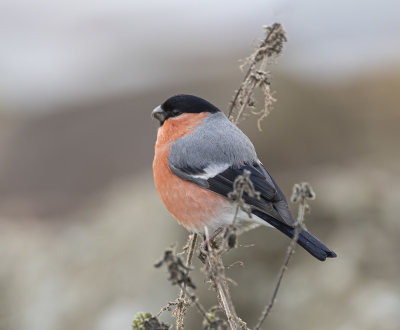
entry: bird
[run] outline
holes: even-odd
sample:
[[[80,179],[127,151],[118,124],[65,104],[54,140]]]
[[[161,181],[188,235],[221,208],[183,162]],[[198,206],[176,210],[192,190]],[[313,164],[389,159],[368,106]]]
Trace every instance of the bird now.
[[[156,189],[163,203],[176,220],[191,232],[204,235],[206,230],[210,233],[217,233],[223,228],[234,223],[241,231],[262,225],[273,227],[289,237],[293,237],[295,233],[296,221],[292,215],[285,197],[280,188],[258,158],[251,140],[215,106],[202,98],[192,95],[180,94],[170,97],[152,111],[152,117],[159,121],[153,164],[153,176]],[[228,196],[232,192],[235,179],[249,170],[251,183],[259,194],[259,198],[244,193],[243,198],[250,211],[240,209],[235,218],[236,204]],[[333,258],[337,255],[306,229],[302,228],[298,235],[297,243],[318,260],[325,261],[326,258]]]

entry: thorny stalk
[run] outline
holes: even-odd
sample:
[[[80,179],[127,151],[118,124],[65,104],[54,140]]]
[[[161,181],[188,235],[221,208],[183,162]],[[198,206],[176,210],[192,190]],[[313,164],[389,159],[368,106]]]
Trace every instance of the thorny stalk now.
[[[299,204],[297,221],[295,227],[295,232],[293,237],[288,247],[286,255],[282,266],[279,273],[277,282],[274,289],[272,296],[269,303],[265,308],[261,315],[257,324],[254,330],[259,330],[265,320],[269,314],[276,300],[277,295],[281,284],[282,279],[288,267],[288,264],[291,258],[295,251],[296,244],[300,233],[304,226],[303,224],[304,220],[305,212],[310,209],[307,201],[315,199],[315,194],[310,184],[304,182],[302,183],[294,185],[291,200],[293,203],[297,203]]]
[[[254,51],[244,62],[241,68],[248,66],[247,71],[241,84],[237,90],[229,106],[227,115],[230,120],[237,125],[245,114],[245,109],[247,108],[258,117],[257,125],[259,130],[261,130],[261,121],[266,118],[272,109],[273,102],[276,101],[270,88],[270,74],[266,69],[267,65],[272,64],[278,56],[282,53],[283,43],[287,41],[282,25],[278,23],[274,23],[271,27],[265,27],[265,37]],[[261,110],[256,110],[254,97],[255,89],[259,87],[264,95],[264,106]]]

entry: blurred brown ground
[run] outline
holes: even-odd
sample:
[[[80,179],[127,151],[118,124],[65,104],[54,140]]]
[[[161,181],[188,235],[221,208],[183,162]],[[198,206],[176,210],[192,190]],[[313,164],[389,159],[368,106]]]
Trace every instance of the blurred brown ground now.
[[[157,125],[149,119],[151,110],[173,93],[192,93],[204,97],[224,110],[241,79],[239,73],[167,88],[104,99],[51,113],[28,115],[1,114],[0,160],[0,329],[110,329],[131,319],[140,311],[156,312],[177,294],[177,288],[170,288],[165,272],[153,268],[153,263],[171,243],[178,241],[181,247],[188,235],[166,212],[153,187],[151,165]],[[278,100],[273,111],[263,124],[263,132],[258,132],[252,117],[241,125],[255,143],[259,156],[289,196],[293,182],[309,181],[318,195],[307,221],[308,228],[339,254],[337,259],[320,264],[299,248],[291,263],[272,314],[265,324],[265,329],[400,329],[399,231],[400,189],[399,164],[400,71],[397,67],[359,77],[341,84],[318,84],[275,73],[273,84]],[[271,294],[277,273],[285,253],[288,240],[272,230],[260,229],[244,235],[239,242],[255,247],[236,249],[227,256],[227,264],[239,259],[245,262],[244,268],[234,268],[228,272],[240,286],[231,288],[239,315],[252,326]],[[194,277],[201,298],[207,307],[215,303],[214,294],[207,289],[197,263]],[[195,311],[189,311],[187,329],[198,329],[199,318]]]

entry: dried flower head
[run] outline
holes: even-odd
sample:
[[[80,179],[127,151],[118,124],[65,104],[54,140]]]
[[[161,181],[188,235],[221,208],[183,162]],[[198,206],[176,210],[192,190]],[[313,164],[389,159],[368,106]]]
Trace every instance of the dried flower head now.
[[[265,27],[265,37],[251,55],[245,59],[241,68],[248,66],[248,70],[238,90],[237,90],[228,110],[228,118],[237,125],[240,121],[244,119],[246,114],[245,110],[249,109],[250,112],[258,117],[257,125],[259,130],[261,130],[261,121],[268,116],[272,109],[273,102],[276,101],[270,88],[270,73],[266,70],[266,66],[275,62],[276,58],[282,53],[283,47],[283,43],[287,41],[282,25],[274,22],[273,26]],[[264,105],[262,109],[256,110],[254,98],[254,94],[257,87],[261,90],[264,96]]]
[[[183,284],[193,289],[196,288],[191,279],[186,272],[191,268],[186,267],[180,257],[176,255],[173,249],[167,249],[164,253],[164,255],[162,259],[154,265],[157,268],[161,267],[165,263],[167,266],[168,272],[170,276],[168,280],[174,285],[177,284],[180,286]]]

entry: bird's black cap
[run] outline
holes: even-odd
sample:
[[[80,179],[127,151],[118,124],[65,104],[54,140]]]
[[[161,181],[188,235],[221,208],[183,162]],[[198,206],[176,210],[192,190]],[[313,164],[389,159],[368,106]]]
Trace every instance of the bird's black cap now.
[[[181,113],[195,113],[208,112],[212,113],[219,112],[219,109],[209,102],[199,97],[191,95],[179,94],[181,95],[176,95],[169,98],[160,106],[165,112],[169,112],[178,111]]]

